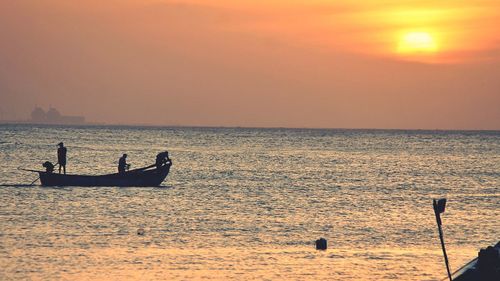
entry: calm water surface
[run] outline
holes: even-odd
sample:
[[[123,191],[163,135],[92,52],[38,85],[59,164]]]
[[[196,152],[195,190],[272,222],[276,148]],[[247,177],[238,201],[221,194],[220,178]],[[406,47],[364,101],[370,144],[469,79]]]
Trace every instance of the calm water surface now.
[[[432,206],[432,198],[447,197],[449,201],[443,218],[452,271],[476,255],[478,249],[500,241],[500,132],[252,129],[204,128],[80,127],[0,125],[0,280],[103,280],[173,280],[441,280],[445,274]],[[56,144],[63,140],[68,148],[68,173],[97,174],[115,172],[117,159],[125,152],[134,168],[152,164],[157,153],[168,148],[174,163],[171,173],[161,187],[153,188],[47,188],[26,186],[38,176],[16,169],[20,166],[39,169],[44,161],[56,162]],[[328,251],[314,251],[314,240],[320,237],[328,238]],[[146,230],[143,236],[136,235],[139,228]]]

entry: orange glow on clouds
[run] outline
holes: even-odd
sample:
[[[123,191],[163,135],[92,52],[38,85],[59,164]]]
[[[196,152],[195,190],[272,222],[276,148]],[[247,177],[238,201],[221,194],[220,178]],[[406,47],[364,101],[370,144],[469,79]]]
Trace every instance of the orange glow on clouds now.
[[[464,5],[455,0],[456,6],[451,2],[447,5],[432,6],[432,4],[426,7],[410,6],[402,6],[395,8],[379,8],[373,11],[369,11],[353,18],[352,25],[358,25],[361,21],[366,23],[365,29],[368,25],[374,26],[373,33],[361,31],[361,38],[367,40],[366,44],[374,46],[376,51],[367,53],[375,55],[395,56],[406,59],[427,62],[460,62],[474,60],[474,53],[498,48],[497,42],[500,38],[494,31],[494,14],[487,7],[481,8]],[[414,5],[420,1],[413,1]],[[427,57],[423,55],[432,55],[432,57]]]
[[[498,129],[500,119],[497,70],[500,63],[500,0],[358,0],[96,0],[78,1],[56,0],[25,0],[21,1],[0,1],[0,38],[2,45],[0,56],[0,109],[4,119],[16,119],[29,115],[35,104],[44,107],[54,106],[69,114],[86,115],[90,121],[124,124],[291,127],[358,128]]]
[[[489,59],[498,60],[498,56],[485,58],[483,53],[498,53],[500,37],[496,27],[500,25],[500,2],[495,0],[469,1],[463,0],[433,1],[411,0],[371,0],[357,1],[335,0],[288,1],[278,0],[234,1],[214,0],[212,1],[188,1],[227,7],[240,11],[244,10],[257,16],[245,24],[238,26],[240,30],[246,29],[268,32],[278,37],[300,45],[309,44],[324,46],[336,51],[362,53],[367,55],[425,62],[462,62]]]

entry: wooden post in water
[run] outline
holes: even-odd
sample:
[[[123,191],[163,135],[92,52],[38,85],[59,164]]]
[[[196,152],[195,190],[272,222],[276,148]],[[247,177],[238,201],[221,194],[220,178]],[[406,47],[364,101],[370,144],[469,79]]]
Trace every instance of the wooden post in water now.
[[[440,214],[444,212],[445,210],[446,203],[446,199],[445,198],[437,200],[435,198],[433,201],[433,206],[435,214],[438,227],[439,234],[445,262],[448,275],[450,281],[452,281],[451,273],[450,271],[448,259],[446,252],[442,228],[442,222],[440,216]]]

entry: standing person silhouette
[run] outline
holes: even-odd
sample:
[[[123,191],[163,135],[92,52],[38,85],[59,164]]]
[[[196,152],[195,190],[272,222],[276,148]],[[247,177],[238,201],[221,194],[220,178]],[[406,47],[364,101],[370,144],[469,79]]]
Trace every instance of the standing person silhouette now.
[[[58,145],[59,147],[57,151],[58,160],[59,168],[59,174],[61,173],[61,169],[62,167],[65,175],[66,173],[66,158],[67,150],[62,141]]]

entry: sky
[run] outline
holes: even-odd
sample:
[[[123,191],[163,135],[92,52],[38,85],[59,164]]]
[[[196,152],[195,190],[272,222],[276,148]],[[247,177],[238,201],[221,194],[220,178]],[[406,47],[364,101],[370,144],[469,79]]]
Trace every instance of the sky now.
[[[337,0],[199,0],[85,0],[0,0],[0,119],[26,119],[35,106],[55,107],[65,115],[85,115],[88,121],[116,124],[267,127],[435,129],[461,129],[500,130],[500,0],[361,0],[357,1]]]

